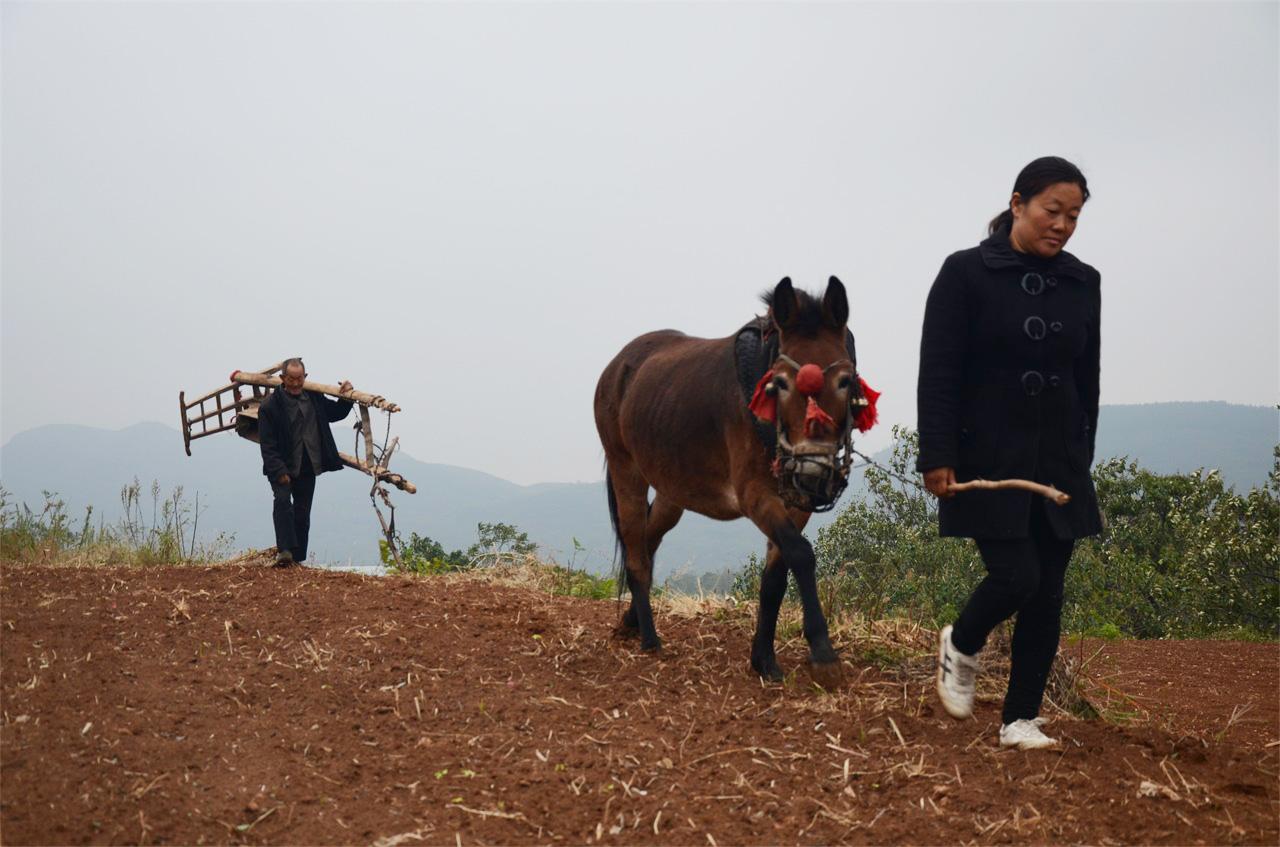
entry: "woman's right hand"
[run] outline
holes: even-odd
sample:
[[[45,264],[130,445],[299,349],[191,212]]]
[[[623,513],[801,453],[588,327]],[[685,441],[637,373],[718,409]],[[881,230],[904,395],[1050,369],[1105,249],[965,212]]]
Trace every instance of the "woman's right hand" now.
[[[924,481],[926,489],[938,498],[948,498],[956,496],[948,488],[956,483],[955,470],[950,467],[941,467],[929,470],[924,473]]]

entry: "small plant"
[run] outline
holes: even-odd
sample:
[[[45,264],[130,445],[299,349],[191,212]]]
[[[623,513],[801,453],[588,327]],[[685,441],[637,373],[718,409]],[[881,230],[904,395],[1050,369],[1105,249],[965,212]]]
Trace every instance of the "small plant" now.
[[[1107,623],[1100,626],[1095,627],[1085,632],[1086,637],[1097,638],[1107,640],[1116,640],[1122,638],[1123,634],[1119,627],[1112,623]]]

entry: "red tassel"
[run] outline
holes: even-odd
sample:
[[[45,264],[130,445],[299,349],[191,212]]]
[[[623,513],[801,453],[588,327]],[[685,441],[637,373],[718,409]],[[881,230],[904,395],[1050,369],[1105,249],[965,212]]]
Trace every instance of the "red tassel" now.
[[[825,411],[820,408],[814,399],[809,397],[805,420],[806,435],[811,438],[817,437],[823,434],[834,432],[835,428],[834,420]]]
[[[774,377],[774,372],[771,368],[762,377],[756,386],[748,406],[750,410],[757,419],[770,424],[776,420],[776,396],[769,395],[765,390]]]
[[[859,431],[865,433],[878,422],[877,402],[882,393],[872,389],[859,375],[859,380],[863,397],[867,400],[867,405],[859,408],[854,420],[855,425]]]

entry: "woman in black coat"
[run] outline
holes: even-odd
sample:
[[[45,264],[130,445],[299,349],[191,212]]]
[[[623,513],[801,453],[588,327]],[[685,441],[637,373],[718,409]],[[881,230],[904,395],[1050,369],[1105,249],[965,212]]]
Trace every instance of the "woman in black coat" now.
[[[958,719],[971,715],[977,656],[994,626],[1016,614],[1009,685],[1002,713],[1001,745],[1028,749],[1056,744],[1041,731],[1038,715],[1048,674],[1058,646],[1064,577],[1075,539],[1100,533],[1101,523],[1091,475],[1099,399],[1100,275],[1064,250],[1089,194],[1084,174],[1064,158],[1048,157],[1033,161],[1018,175],[1008,208],[989,224],[989,237],[978,246],[947,257],[928,297],[923,327],[918,388],[919,469],[930,492],[939,497],[940,534],[975,538],[987,572],[956,621],[940,633],[937,691],[947,712]],[[951,484],[978,479],[1029,479],[1054,486],[1072,498],[1064,507],[1022,490],[952,492]]]

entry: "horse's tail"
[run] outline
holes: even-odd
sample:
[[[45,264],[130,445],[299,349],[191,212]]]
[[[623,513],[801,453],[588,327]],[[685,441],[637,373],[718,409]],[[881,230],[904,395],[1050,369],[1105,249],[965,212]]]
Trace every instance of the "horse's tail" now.
[[[615,577],[617,595],[620,599],[627,585],[626,550],[620,531],[617,502],[606,458],[605,467],[606,472],[605,478],[608,506],[611,523],[615,538],[614,559]]]

